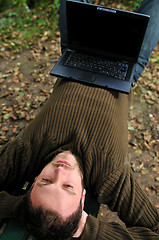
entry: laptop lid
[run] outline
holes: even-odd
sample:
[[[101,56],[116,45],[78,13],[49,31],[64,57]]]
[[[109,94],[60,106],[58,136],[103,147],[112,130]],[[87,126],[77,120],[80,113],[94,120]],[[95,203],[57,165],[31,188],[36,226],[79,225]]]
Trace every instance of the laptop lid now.
[[[82,51],[99,55],[106,56],[116,57],[128,61],[135,63],[137,61],[144,36],[149,19],[149,16],[111,8],[99,6],[100,5],[88,4],[74,1],[66,0],[67,16],[68,45],[68,48],[73,49],[80,52]]]

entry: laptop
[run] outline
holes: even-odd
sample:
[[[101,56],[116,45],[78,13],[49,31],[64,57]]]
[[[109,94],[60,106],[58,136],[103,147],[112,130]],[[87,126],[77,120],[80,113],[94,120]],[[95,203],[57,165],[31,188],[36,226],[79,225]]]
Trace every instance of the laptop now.
[[[68,46],[58,61],[52,69],[50,74],[56,76],[101,87],[120,91],[129,94],[133,78],[135,68],[149,19],[150,16],[121,10],[88,3],[79,2],[68,0],[66,3],[67,29],[67,34]]]

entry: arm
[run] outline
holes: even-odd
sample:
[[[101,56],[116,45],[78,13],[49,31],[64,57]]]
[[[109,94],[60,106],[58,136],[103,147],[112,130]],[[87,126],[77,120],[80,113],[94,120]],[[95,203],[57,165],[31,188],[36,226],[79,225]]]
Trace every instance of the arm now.
[[[47,157],[47,152],[46,148],[49,148],[48,145],[52,143],[50,138],[45,133],[46,128],[42,124],[43,117],[39,114],[16,138],[5,145],[0,151],[0,218],[4,218],[13,217],[15,211],[17,207],[18,203],[23,196],[13,196],[20,192],[23,186],[26,181],[32,181],[36,176],[37,171],[38,171],[42,161],[44,161],[44,153]]]
[[[13,142],[9,143],[2,148],[0,152],[0,205],[0,218],[5,218],[12,217],[13,215],[14,209],[16,209],[18,203],[22,197],[23,196],[15,196],[11,195],[13,194],[21,189],[24,183],[24,175],[26,167],[25,163],[24,152],[24,146],[21,138],[17,137]],[[24,162],[20,161],[20,159],[24,159]]]
[[[50,153],[51,144],[52,142],[50,138],[46,136],[39,138],[35,135],[34,139],[31,135],[31,126],[21,132],[19,136],[17,136],[14,140],[3,147],[0,153],[0,213],[0,218],[7,218],[14,217],[18,205],[23,198],[23,196],[15,196],[22,193],[22,188],[25,182],[27,181],[31,183],[45,164],[45,155],[47,158],[47,149]]]
[[[159,228],[159,215],[156,209],[150,201],[148,197],[142,190],[136,181],[133,173],[129,166],[124,166],[119,168],[114,172],[108,175],[104,180],[98,187],[98,201],[101,203],[107,204],[111,210],[117,212],[121,220],[125,223],[127,227],[132,226],[137,226],[146,227],[155,231]]]
[[[20,191],[26,181],[33,182],[35,177],[39,174],[42,169],[52,158],[55,153],[54,151],[57,149],[57,145],[55,139],[54,129],[58,129],[54,123],[54,102],[51,97],[45,104],[35,119],[31,121],[25,129],[11,142],[10,142],[3,147],[0,152],[0,218],[9,217],[14,217],[14,213],[17,207],[18,202],[23,197],[15,197],[14,194]]]
[[[96,240],[110,240],[114,239],[119,240],[158,240],[159,238],[159,234],[157,234],[153,232],[149,229],[140,227],[126,228],[117,223],[108,223],[100,221],[90,215],[89,215],[86,223],[85,228],[81,236],[81,240],[89,239]]]

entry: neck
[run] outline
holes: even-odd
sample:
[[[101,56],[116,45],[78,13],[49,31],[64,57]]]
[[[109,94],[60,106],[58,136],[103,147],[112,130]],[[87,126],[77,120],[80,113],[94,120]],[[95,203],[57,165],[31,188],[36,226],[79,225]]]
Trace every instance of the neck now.
[[[79,238],[77,237],[81,236],[82,233],[85,227],[86,222],[87,220],[88,214],[83,210],[81,219],[80,220],[79,225],[77,230],[73,236],[75,238]]]

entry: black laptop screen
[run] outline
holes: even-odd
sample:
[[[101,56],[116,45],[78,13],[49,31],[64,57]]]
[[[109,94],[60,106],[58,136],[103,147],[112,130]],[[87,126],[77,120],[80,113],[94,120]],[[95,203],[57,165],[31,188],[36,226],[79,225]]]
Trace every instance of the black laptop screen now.
[[[70,48],[82,50],[87,50],[88,52],[92,52],[100,54],[107,55],[122,57],[126,58],[128,60],[136,61],[138,57],[139,52],[145,32],[149,18],[144,16],[114,9],[105,8],[95,5],[89,4],[79,4],[75,2],[68,1],[67,4],[68,38],[68,43]]]

